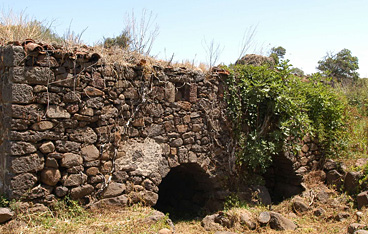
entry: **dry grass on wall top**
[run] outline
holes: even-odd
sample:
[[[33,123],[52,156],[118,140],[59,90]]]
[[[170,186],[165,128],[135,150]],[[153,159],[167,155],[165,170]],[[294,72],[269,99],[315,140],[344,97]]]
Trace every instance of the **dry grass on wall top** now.
[[[48,44],[58,48],[59,47],[66,51],[77,51],[87,47],[81,39],[84,31],[76,33],[69,28],[62,36],[59,35],[52,30],[52,22],[36,20],[30,17],[24,12],[16,13],[10,10],[6,11],[2,11],[0,15],[0,45],[15,44],[22,44],[26,39],[31,39],[42,44]],[[168,61],[160,60],[148,55],[129,47],[125,48],[121,48],[117,46],[113,46],[109,48],[105,47],[103,43],[97,43],[93,46],[88,46],[88,49],[100,54],[102,57],[102,61],[107,64],[125,64],[127,63],[136,64],[143,60],[148,61],[148,63],[165,67],[181,67],[203,72],[208,72],[208,66],[201,62],[197,67],[192,60],[192,63],[189,60],[181,62],[173,61],[174,55]]]

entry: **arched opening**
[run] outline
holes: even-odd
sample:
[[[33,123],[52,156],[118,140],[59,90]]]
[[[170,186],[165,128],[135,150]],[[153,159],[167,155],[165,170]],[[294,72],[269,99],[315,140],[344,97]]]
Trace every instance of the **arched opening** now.
[[[165,213],[169,213],[171,219],[192,219],[196,217],[201,216],[207,213],[209,208],[208,206],[211,200],[211,195],[213,191],[213,183],[209,177],[198,164],[192,163],[187,163],[171,169],[167,176],[164,178],[159,186],[159,193],[158,191],[159,198],[154,208]]]
[[[286,199],[298,194],[302,193],[304,190],[303,186],[301,185],[302,181],[302,176],[297,174],[293,168],[293,162],[282,153],[281,153],[273,157],[273,163],[264,176],[266,182],[266,186],[269,191],[270,195],[271,195],[272,203],[277,204],[281,202]]]

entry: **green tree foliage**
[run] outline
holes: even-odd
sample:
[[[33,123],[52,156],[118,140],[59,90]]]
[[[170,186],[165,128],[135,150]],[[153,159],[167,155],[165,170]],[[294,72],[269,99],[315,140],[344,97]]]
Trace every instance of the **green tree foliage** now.
[[[275,62],[275,64],[278,64],[280,62],[280,58],[284,58],[284,56],[286,53],[286,49],[281,46],[277,46],[279,47],[275,47],[271,48],[271,53],[269,57],[273,58]]]
[[[104,47],[108,48],[115,47],[121,48],[123,49],[128,48],[129,44],[131,41],[130,36],[129,38],[129,34],[127,31],[123,31],[120,35],[117,36],[112,38],[108,37],[109,38],[104,38],[104,42],[103,43]]]
[[[286,53],[286,49],[281,46],[277,46],[279,47],[275,47],[271,48],[271,53],[275,53],[278,57],[283,58],[284,58],[284,56]]]
[[[239,163],[246,165],[253,171],[264,172],[272,161],[272,156],[286,150],[292,152],[298,150],[300,140],[307,135],[318,138],[320,144],[325,153],[332,153],[336,151],[335,139],[341,134],[343,123],[343,114],[344,106],[330,87],[320,82],[320,76],[316,75],[307,82],[303,82],[300,77],[292,76],[287,61],[283,61],[277,69],[271,69],[266,66],[237,65],[230,68],[231,74],[227,81],[228,89],[226,97],[228,105],[228,114],[232,122],[233,130],[237,144],[237,154]]]
[[[299,68],[295,67],[296,68],[293,68],[290,70],[291,74],[296,75],[302,77],[300,76],[304,76],[304,71]]]
[[[335,54],[327,54],[322,60],[318,61],[317,69],[324,73],[325,75],[330,76],[337,79],[337,81],[341,82],[356,81],[359,77],[359,73],[355,71],[359,69],[358,60],[357,56],[352,56],[351,51],[347,49],[344,49],[339,52]]]

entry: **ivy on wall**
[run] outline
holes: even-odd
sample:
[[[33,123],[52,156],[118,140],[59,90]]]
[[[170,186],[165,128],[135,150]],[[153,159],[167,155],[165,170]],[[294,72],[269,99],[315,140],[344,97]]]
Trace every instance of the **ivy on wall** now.
[[[272,161],[272,156],[286,150],[297,152],[302,138],[308,135],[318,140],[320,146],[324,153],[333,154],[343,145],[335,140],[341,135],[343,128],[344,103],[329,86],[324,84],[318,74],[303,80],[291,74],[288,61],[284,61],[275,69],[266,66],[237,65],[229,67],[230,75],[227,81],[227,88],[226,98],[228,106],[228,114],[231,121],[234,135],[237,142],[237,159],[240,164],[244,164],[254,171],[264,172]]]

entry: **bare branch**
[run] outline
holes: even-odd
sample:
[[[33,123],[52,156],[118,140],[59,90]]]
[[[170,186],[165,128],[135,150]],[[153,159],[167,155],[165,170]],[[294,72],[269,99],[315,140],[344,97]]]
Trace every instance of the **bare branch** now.
[[[240,46],[240,51],[239,56],[237,60],[241,59],[243,57],[253,44],[254,37],[256,34],[257,26],[250,26],[250,27],[246,29],[243,35],[243,37]]]
[[[159,33],[159,29],[158,25],[154,23],[157,17],[153,15],[152,11],[148,13],[146,9],[143,9],[140,21],[138,23],[133,10],[131,15],[127,14],[125,31],[128,32],[129,37],[131,41],[130,44],[130,49],[139,53],[146,55],[150,54],[153,44]]]
[[[209,43],[207,43],[206,39],[204,39],[202,45],[206,52],[207,58],[207,63],[209,64],[210,68],[211,69],[217,62],[221,54],[224,49],[224,47],[221,48],[220,44],[215,43],[214,39]]]

